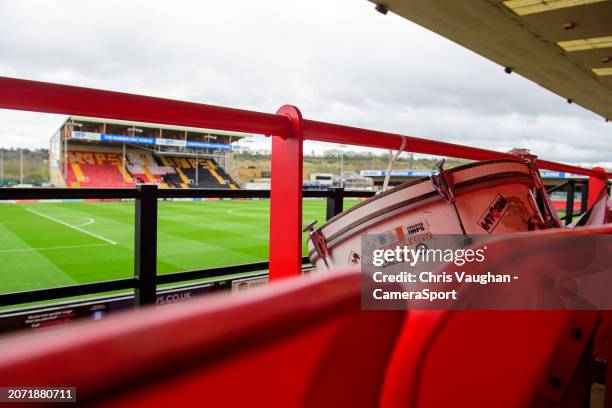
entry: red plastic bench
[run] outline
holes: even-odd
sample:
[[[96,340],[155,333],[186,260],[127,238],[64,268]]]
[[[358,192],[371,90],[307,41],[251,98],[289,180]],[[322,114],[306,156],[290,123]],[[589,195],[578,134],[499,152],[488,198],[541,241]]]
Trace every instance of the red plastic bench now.
[[[587,344],[602,317],[608,313],[592,311],[462,311],[411,311],[406,321],[388,368],[382,399],[382,407],[407,406],[417,408],[444,407],[527,407],[539,392],[538,401],[548,399],[558,401],[564,398],[564,393]],[[583,234],[611,234],[612,226],[530,232],[530,255],[514,259],[517,273],[521,273],[520,263],[540,265],[543,250],[550,250],[549,243],[563,235],[573,237]],[[495,251],[513,257],[520,252],[516,244],[503,237],[497,237],[500,244],[508,246],[507,251]],[[470,273],[487,273],[475,264],[466,264],[463,269]],[[572,330],[580,328],[581,338],[572,338]],[[564,256],[570,259],[576,254],[565,252]],[[603,324],[599,330],[609,330]],[[585,248],[568,248],[579,251]]]
[[[179,401],[189,401],[206,406],[330,406],[372,407],[378,403],[386,366],[406,312],[364,312],[360,310],[360,278],[358,273],[341,273],[293,280],[235,296],[227,295],[199,299],[171,306],[126,313],[104,321],[81,324],[46,332],[18,336],[0,342],[0,386],[76,386],[78,402],[134,406],[176,406]]]

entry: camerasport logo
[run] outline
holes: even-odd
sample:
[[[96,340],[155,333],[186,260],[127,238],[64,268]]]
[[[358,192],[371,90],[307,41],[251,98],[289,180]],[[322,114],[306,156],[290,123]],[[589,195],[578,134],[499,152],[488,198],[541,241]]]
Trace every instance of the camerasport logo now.
[[[493,232],[501,219],[502,219],[509,207],[509,203],[508,200],[499,194],[497,194],[494,200],[485,211],[479,220],[478,223],[483,229],[489,233]]]

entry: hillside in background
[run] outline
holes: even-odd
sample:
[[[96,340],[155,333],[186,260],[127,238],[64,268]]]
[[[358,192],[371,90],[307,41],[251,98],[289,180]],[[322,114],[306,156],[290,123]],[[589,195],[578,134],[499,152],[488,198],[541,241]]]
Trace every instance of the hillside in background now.
[[[388,155],[384,154],[344,152],[343,159],[343,163],[344,171],[353,171],[358,173],[363,170],[385,170],[388,163]],[[321,155],[304,155],[304,175],[305,179],[310,173],[331,173],[339,175],[340,171],[340,152],[337,150],[330,150]],[[396,170],[412,169],[417,170],[431,170],[439,159],[425,158],[417,158],[411,159],[410,153],[402,153],[395,163],[393,168]],[[241,162],[257,163],[262,166],[266,165],[269,166],[270,160],[270,155],[265,153],[258,153],[243,151],[233,155],[233,165],[239,168]],[[455,159],[447,159],[446,166],[448,168],[467,163],[467,160]]]
[[[37,149],[31,150],[27,149],[23,149],[23,180],[24,184],[31,184],[38,185],[49,181],[49,176],[48,157],[49,153],[47,149]],[[0,171],[2,178],[0,181],[0,185],[11,185],[18,184],[20,180],[20,153],[19,149],[6,149],[2,148],[0,151],[1,162]]]
[[[23,183],[38,185],[49,181],[48,154],[48,149],[23,149]],[[383,170],[387,168],[388,155],[384,154],[344,152],[343,159],[344,172],[353,171],[358,173],[363,170]],[[339,176],[340,170],[340,152],[336,150],[330,150],[321,155],[304,155],[304,177],[308,178],[311,173],[332,173]],[[19,149],[0,149],[0,154],[2,158],[2,179],[0,185],[14,185],[19,183],[20,175],[20,154]],[[270,162],[270,157],[269,153],[241,151],[233,154],[232,165],[234,169],[241,167],[241,163],[255,163],[259,166],[269,168]],[[431,170],[438,159],[420,158],[411,159],[410,153],[403,153],[394,164],[394,169],[399,170],[412,168],[418,170]],[[468,161],[448,158],[446,167],[450,168]]]

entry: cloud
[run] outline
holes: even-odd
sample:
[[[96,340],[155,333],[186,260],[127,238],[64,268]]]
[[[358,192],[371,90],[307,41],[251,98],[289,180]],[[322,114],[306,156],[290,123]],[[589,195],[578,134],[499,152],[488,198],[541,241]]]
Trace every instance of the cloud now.
[[[604,162],[612,144],[610,123],[516,75],[506,75],[499,66],[439,36],[394,15],[383,16],[375,12],[370,2],[349,0],[310,0],[306,2],[279,0],[243,1],[176,0],[171,2],[132,1],[4,0],[0,4],[3,23],[0,27],[0,75],[80,85],[272,112],[285,103],[295,104],[310,118],[501,150],[523,146],[548,159],[576,163]],[[60,116],[0,111],[0,145],[44,146],[64,117]],[[306,151],[326,148],[323,144],[309,143]]]

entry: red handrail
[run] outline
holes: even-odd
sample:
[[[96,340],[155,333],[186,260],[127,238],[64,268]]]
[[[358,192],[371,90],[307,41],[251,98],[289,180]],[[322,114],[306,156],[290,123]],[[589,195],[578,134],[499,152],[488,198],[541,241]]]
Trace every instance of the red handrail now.
[[[393,149],[399,148],[402,136],[407,138],[407,151],[477,160],[484,160],[516,157],[506,153],[407,136],[303,119],[298,109],[291,106],[284,106],[276,114],[272,114],[138,95],[4,77],[0,77],[0,108],[87,116],[174,125],[263,134],[273,136],[272,171],[275,175],[272,179],[270,235],[270,278],[275,279],[299,274],[301,270],[301,199],[302,140],[312,140]],[[588,169],[542,160],[537,162],[541,168],[590,176],[589,184],[593,186],[593,198],[598,195],[603,177],[612,178],[612,174],[599,169]]]
[[[4,77],[0,77],[0,108],[41,112],[89,116],[164,124],[283,136],[288,135],[290,124],[288,118],[283,115],[265,113],[133,94]],[[303,120],[304,139],[388,149],[396,149],[400,146],[399,134],[389,133],[309,120]],[[478,160],[485,160],[514,157],[506,153],[409,136],[404,136],[408,138],[406,150],[411,152]],[[538,160],[540,168],[589,176],[601,177],[601,173],[585,168],[543,160]],[[612,173],[607,173],[608,178],[612,178]]]
[[[286,134],[290,122],[284,116],[175,100],[103,90],[19,79],[0,77],[0,108],[50,113],[77,115],[172,125],[266,134]]]
[[[399,149],[401,142],[400,137],[407,138],[406,151],[443,156],[456,157],[475,160],[488,160],[504,158],[517,158],[514,155],[478,148],[431,140],[391,133],[370,130],[309,120],[304,120],[304,135],[305,139],[336,143],[348,144],[390,149]]]

